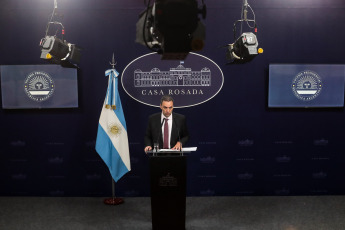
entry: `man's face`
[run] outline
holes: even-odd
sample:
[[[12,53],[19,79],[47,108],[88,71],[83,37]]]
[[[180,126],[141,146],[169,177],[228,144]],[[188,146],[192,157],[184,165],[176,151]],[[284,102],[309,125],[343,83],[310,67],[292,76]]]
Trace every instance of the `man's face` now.
[[[161,105],[160,106],[161,110],[162,109],[163,114],[165,117],[169,117],[171,114],[173,110],[173,101],[163,101]]]

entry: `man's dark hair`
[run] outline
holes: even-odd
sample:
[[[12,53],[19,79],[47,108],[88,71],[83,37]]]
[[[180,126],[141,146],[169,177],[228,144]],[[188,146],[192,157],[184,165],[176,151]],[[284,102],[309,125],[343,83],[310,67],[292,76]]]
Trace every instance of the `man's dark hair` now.
[[[163,101],[169,101],[167,102],[171,101],[174,102],[174,99],[169,95],[165,95],[163,96],[162,96],[160,104],[162,105]]]

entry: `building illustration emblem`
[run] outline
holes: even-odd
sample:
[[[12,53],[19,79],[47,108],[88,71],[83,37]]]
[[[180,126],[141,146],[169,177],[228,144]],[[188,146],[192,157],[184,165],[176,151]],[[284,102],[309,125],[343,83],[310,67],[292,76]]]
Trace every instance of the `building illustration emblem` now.
[[[211,72],[209,68],[205,67],[198,71],[194,71],[190,68],[185,68],[182,61],[176,68],[172,68],[168,71],[162,71],[158,68],[154,68],[149,72],[144,72],[139,69],[134,71],[134,87],[165,87],[180,86],[184,87],[193,86],[203,86],[207,87],[211,86]]]
[[[310,101],[316,98],[320,93],[322,88],[322,84],[321,77],[316,73],[309,70],[305,70],[297,74],[293,80],[292,85],[292,90],[295,96],[299,99],[303,101]]]
[[[176,177],[171,175],[172,174],[168,173],[167,174],[166,176],[162,176],[159,180],[159,186],[164,187],[176,187],[178,185],[178,181]]]
[[[29,74],[26,78],[24,84],[24,89],[27,95],[31,100],[39,102],[44,101],[51,97],[54,91],[54,87],[55,87],[53,79],[46,73],[42,71],[34,71]]]
[[[212,60],[202,55],[191,52],[185,60],[161,60],[161,56],[156,53],[150,53],[139,57],[130,62],[122,72],[121,81],[123,88],[128,95],[139,102],[149,106],[160,107],[160,98],[164,95],[171,95],[176,101],[174,108],[180,108],[194,106],[198,105],[210,100],[216,96],[222,88],[224,81],[224,76],[220,67]]]

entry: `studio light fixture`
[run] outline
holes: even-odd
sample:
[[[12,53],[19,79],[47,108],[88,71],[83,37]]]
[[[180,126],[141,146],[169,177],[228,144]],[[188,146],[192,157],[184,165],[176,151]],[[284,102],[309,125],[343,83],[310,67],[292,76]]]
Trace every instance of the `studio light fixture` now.
[[[241,19],[236,21],[233,26],[234,39],[234,43],[226,45],[227,49],[226,56],[227,60],[230,64],[233,63],[245,63],[250,61],[258,55],[258,54],[263,53],[263,49],[258,47],[258,40],[256,35],[257,33],[257,25],[255,20],[255,16],[254,12],[248,3],[247,0],[243,0],[243,4],[241,14]],[[254,32],[246,32],[242,33],[243,25],[244,21],[248,26],[248,27],[254,30]],[[240,36],[236,40],[236,26],[237,22],[241,24]],[[253,15],[253,19],[248,19],[247,17],[248,9],[250,9]],[[249,24],[252,23],[253,25]]]
[[[54,9],[49,21],[47,25],[45,37],[41,39],[40,44],[41,50],[41,54],[40,58],[45,59],[50,62],[55,64],[59,64],[67,67],[79,63],[81,55],[81,49],[74,44],[68,43],[64,38],[64,34],[65,32],[63,24],[60,22],[54,20],[58,15],[56,11],[57,9],[57,2],[58,1],[54,0]],[[51,24],[56,26],[61,27],[61,39],[57,37],[56,33],[53,35],[48,35]]]
[[[152,6],[149,0],[145,11],[139,15],[139,20],[136,25],[136,42],[146,46],[151,50],[162,55],[162,59],[184,60],[190,51],[199,51],[203,49],[205,37],[205,27],[198,17],[200,13],[205,20],[206,16],[206,6],[202,0],[202,8],[199,10],[197,0],[155,0]]]

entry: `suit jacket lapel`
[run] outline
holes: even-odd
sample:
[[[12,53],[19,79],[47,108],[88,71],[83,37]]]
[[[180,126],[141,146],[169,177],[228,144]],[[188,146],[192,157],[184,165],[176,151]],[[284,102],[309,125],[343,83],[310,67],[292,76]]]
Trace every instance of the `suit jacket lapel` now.
[[[171,148],[174,147],[176,141],[175,140],[177,139],[177,135],[176,124],[174,124],[174,122],[176,119],[175,115],[174,117],[174,112],[172,115],[173,116],[172,123],[171,133],[170,136],[171,134],[170,142]]]
[[[156,124],[158,128],[159,126],[159,135],[158,140],[159,138],[159,144],[161,147],[162,149],[163,144],[163,140],[162,129],[161,116],[160,113],[157,119],[157,123]]]

